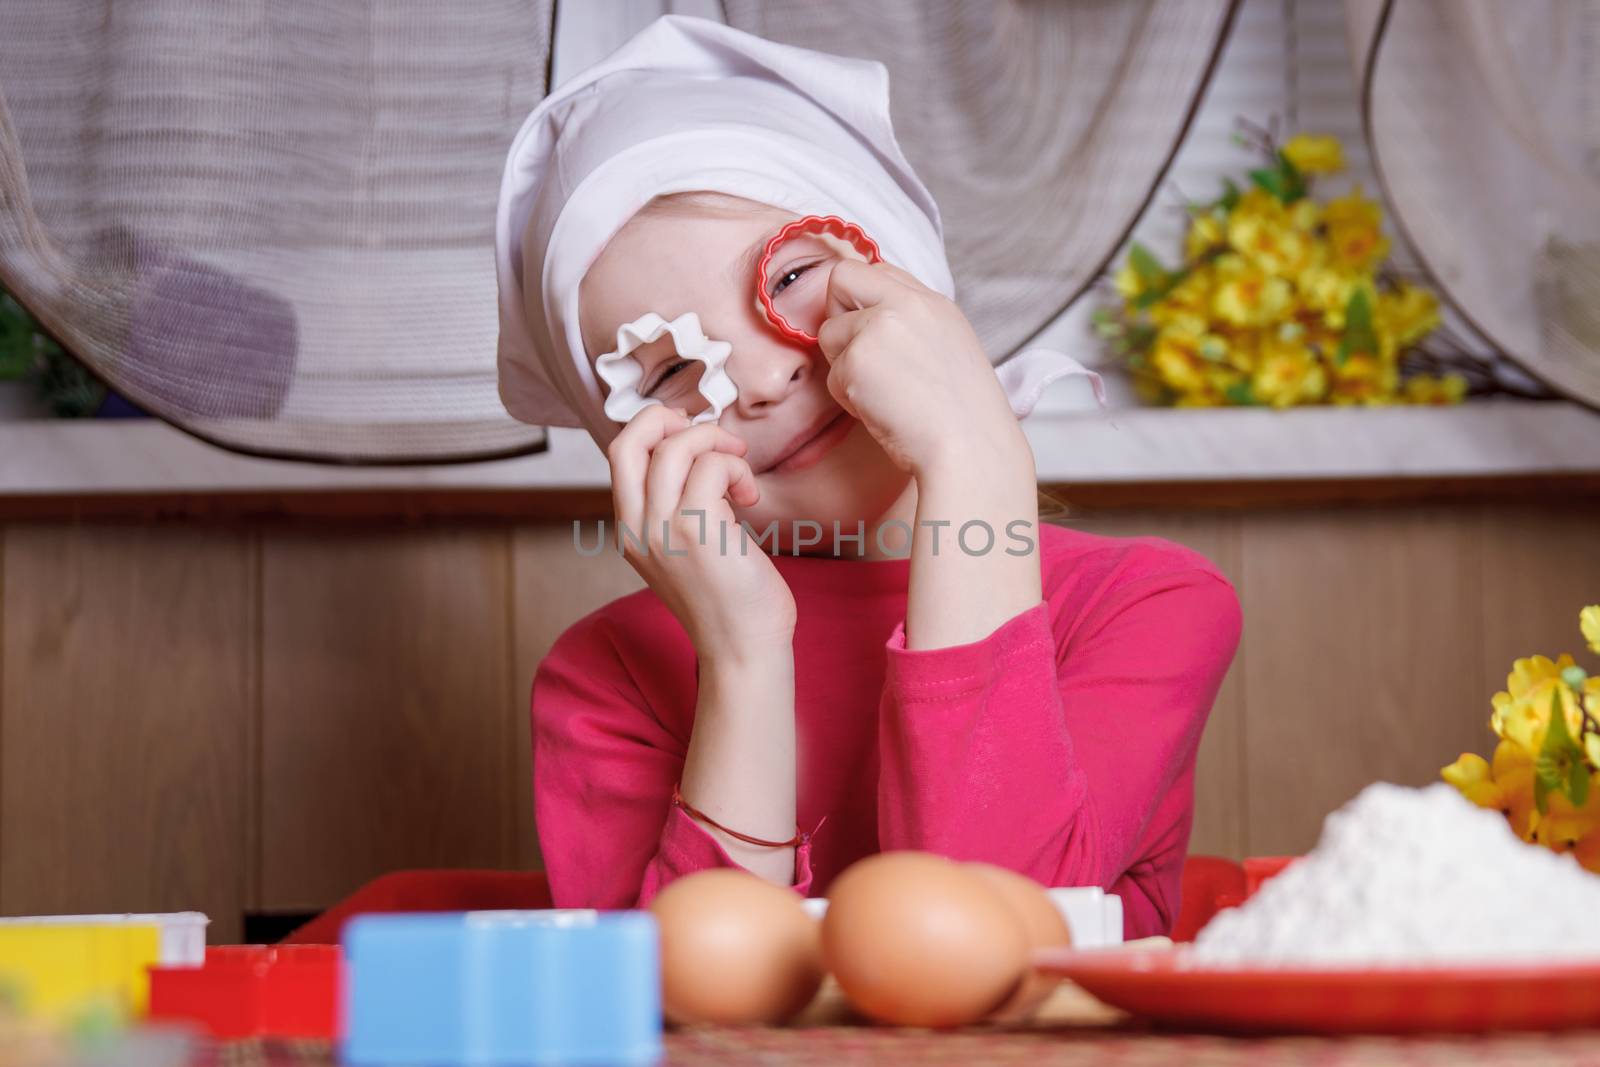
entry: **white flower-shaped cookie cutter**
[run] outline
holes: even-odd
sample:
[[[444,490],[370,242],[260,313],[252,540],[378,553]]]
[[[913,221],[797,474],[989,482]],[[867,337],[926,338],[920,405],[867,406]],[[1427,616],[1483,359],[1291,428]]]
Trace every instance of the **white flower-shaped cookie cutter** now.
[[[626,423],[640,410],[661,400],[642,396],[637,390],[645,368],[631,354],[635,348],[671,333],[678,357],[705,363],[697,388],[712,406],[692,417],[691,423],[714,421],[737,398],[737,388],[723,367],[733,348],[729,342],[711,340],[704,334],[697,313],[686,312],[670,322],[654,311],[617,328],[616,349],[597,357],[595,371],[608,384],[609,392],[604,403],[605,414],[614,421]]]

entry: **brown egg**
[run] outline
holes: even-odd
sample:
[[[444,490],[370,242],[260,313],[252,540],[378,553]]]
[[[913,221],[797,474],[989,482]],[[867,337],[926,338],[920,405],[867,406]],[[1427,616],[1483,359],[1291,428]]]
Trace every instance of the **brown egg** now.
[[[1002,894],[986,880],[957,863],[931,853],[892,850],[859,860],[835,879],[829,890],[829,906],[822,922],[823,958],[851,1004],[863,1014],[882,1023],[945,1028],[979,1020],[1008,1000],[1027,970],[1028,942],[1023,926]]]
[[[663,1014],[671,1023],[780,1023],[800,1012],[817,992],[822,976],[818,922],[805,912],[798,895],[744,870],[725,868],[700,871],[675,880],[655,897],[649,907],[660,928]]]
[[[1070,927],[1043,887],[1033,879],[1007,868],[985,863],[968,862],[965,867],[982,878],[1003,895],[1026,932],[1030,951],[1041,948],[1071,946]],[[1008,1000],[986,1018],[996,1022],[1009,1023],[1027,1020],[1049,996],[1060,979],[1030,971],[1030,974]]]

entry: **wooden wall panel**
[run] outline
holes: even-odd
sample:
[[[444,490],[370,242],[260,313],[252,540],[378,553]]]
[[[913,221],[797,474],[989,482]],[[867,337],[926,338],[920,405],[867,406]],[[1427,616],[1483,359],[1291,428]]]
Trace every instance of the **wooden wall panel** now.
[[[442,525],[391,531],[334,526],[260,532],[217,526],[23,525],[7,528],[0,558],[0,912],[200,908],[214,916],[213,940],[237,938],[242,908],[293,911],[322,908],[378,873],[410,866],[536,867],[527,717],[532,674],[553,640],[579,616],[644,585],[621,557],[574,560],[568,522],[509,527]],[[1217,562],[1241,592],[1245,639],[1209,720],[1199,759],[1192,852],[1232,855],[1301,851],[1313,844],[1323,817],[1375,778],[1425,784],[1461,750],[1489,752],[1488,699],[1517,655],[1573,651],[1590,668],[1575,625],[1579,606],[1600,600],[1600,503],[1550,501],[1509,507],[1488,504],[1188,513],[1125,510],[1070,519],[1075,527],[1109,536],[1158,535],[1192,547]]]
[[[1195,781],[1195,813],[1190,842],[1190,853],[1242,858],[1245,853],[1248,831],[1245,791],[1245,717],[1241,679],[1246,651],[1243,640],[1211,710],[1198,754]],[[1231,515],[1210,516],[1190,514],[1130,513],[1070,519],[1066,525],[1095,534],[1117,537],[1153,535],[1185,545],[1215,562],[1243,597],[1239,519]]]
[[[251,542],[245,534],[175,528],[34,526],[9,528],[4,533],[3,680],[0,690],[0,909],[9,914],[197,910],[210,914],[213,942],[238,940],[248,873],[249,722],[253,711],[254,636],[250,601]]]
[[[1324,817],[1375,779],[1420,786],[1438,780],[1438,769],[1480,738],[1480,710],[1486,697],[1472,664],[1481,646],[1481,540],[1475,509],[1416,509],[1251,515],[1243,526],[1245,636],[1250,652],[1244,663],[1249,851],[1253,854],[1299,853],[1314,845]]]
[[[378,874],[407,867],[510,867],[514,861],[510,736],[505,700],[511,666],[508,646],[510,579],[508,530],[460,530],[377,532],[267,533],[263,546],[262,901],[269,911],[321,909]]]
[[[534,525],[517,530],[513,546],[515,604],[512,627],[515,668],[510,700],[515,756],[514,789],[509,801],[515,808],[518,865],[536,868],[540,865],[537,837],[533,819],[530,720],[532,679],[537,665],[560,634],[573,622],[611,600],[644,588],[644,579],[614,550],[595,557],[581,557],[575,551],[571,522]],[[584,520],[579,533],[585,546],[592,546],[597,538],[598,523]]]
[[[1490,755],[1496,740],[1488,724],[1491,694],[1504,688],[1514,659],[1542,654],[1554,659],[1567,651],[1590,673],[1600,673],[1600,659],[1588,653],[1578,627],[1578,614],[1585,605],[1600,604],[1600,504],[1572,503],[1512,508],[1486,507],[1482,515],[1484,546],[1483,647],[1478,666],[1479,702],[1474,705],[1481,726],[1475,740],[1464,749]]]

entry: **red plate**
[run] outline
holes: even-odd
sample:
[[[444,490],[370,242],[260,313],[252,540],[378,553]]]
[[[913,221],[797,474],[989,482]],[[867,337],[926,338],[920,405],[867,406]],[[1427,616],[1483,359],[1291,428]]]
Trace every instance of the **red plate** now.
[[[1226,1031],[1345,1033],[1471,1032],[1498,1030],[1547,1030],[1600,1027],[1600,963],[1355,970],[1217,967],[1185,962],[1187,951],[1049,950],[1038,953],[1034,962],[1039,971],[1068,978],[1107,1004],[1167,1025]]]

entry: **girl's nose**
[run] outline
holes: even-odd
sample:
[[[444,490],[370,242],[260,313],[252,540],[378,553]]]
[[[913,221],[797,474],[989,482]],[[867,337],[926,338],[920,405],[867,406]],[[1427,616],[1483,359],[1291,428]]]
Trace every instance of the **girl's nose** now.
[[[758,416],[765,407],[783,399],[804,385],[812,363],[812,354],[793,346],[766,342],[757,344],[736,345],[724,367],[739,391],[734,406],[743,417]]]

